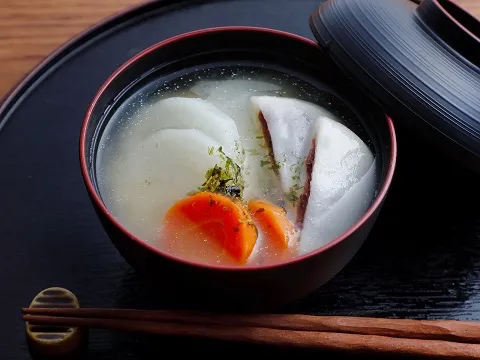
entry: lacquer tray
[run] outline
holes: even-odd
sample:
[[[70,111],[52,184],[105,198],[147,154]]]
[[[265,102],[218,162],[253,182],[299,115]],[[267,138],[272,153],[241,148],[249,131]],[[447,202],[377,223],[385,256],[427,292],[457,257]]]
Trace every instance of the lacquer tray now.
[[[83,306],[151,308],[198,308],[187,298],[177,298],[151,283],[146,283],[124,262],[105,234],[90,203],[82,181],[78,159],[78,141],[81,123],[88,104],[103,81],[120,65],[134,54],[167,37],[199,28],[226,25],[246,25],[276,28],[312,38],[307,18],[323,0],[225,0],[221,1],[157,1],[140,6],[92,28],[53,54],[12,92],[0,108],[0,273],[1,297],[0,358],[12,360],[31,359],[26,345],[19,307],[27,306],[35,294],[48,286],[62,286],[74,291]],[[345,270],[314,294],[280,310],[300,313],[433,319],[480,319],[480,194],[477,177],[429,149],[399,147],[399,162],[394,184],[378,222],[362,249]],[[171,353],[177,356],[192,354],[248,355],[258,352],[272,355],[286,353],[271,348],[179,339],[155,338],[137,335],[92,331],[85,359],[153,359]],[[298,351],[292,351],[291,356],[299,355]]]

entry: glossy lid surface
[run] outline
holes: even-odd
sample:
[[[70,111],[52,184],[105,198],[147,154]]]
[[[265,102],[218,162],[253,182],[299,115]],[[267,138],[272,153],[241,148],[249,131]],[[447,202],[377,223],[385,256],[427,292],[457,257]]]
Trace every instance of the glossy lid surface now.
[[[310,25],[313,33],[319,43],[345,72],[384,106],[397,123],[407,123],[416,133],[420,133],[445,149],[480,171],[480,22],[475,18],[448,0],[425,0],[418,6],[408,0],[331,0],[320,6],[310,19]]]

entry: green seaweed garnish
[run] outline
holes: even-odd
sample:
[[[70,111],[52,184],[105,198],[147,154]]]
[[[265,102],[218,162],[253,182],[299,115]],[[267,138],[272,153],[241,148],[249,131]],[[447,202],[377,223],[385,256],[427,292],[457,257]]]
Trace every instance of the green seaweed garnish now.
[[[268,160],[261,160],[260,162],[260,166],[263,167],[270,164],[270,161]]]
[[[303,186],[301,186],[297,184],[294,184],[285,195],[286,200],[290,202],[295,206],[298,201],[299,201],[301,193],[303,190]]]
[[[275,171],[273,172],[277,172],[280,168],[282,165],[282,163],[278,161],[274,161],[276,162],[273,162],[269,168],[269,169]]]
[[[282,162],[278,161],[272,161],[270,155],[265,155],[261,161],[260,159],[260,166],[263,167],[268,166],[269,171],[270,170],[273,170],[274,172],[278,172],[278,171],[283,164]]]
[[[246,151],[250,154],[248,155],[257,156],[261,155],[258,151],[257,149],[249,149]]]
[[[216,149],[221,162],[220,164],[216,164],[214,167],[207,170],[205,176],[205,181],[199,189],[199,191],[205,191],[218,193],[229,196],[243,198],[244,182],[241,172],[241,168],[229,157],[225,154],[221,146]],[[208,149],[209,154],[213,155],[213,147]]]

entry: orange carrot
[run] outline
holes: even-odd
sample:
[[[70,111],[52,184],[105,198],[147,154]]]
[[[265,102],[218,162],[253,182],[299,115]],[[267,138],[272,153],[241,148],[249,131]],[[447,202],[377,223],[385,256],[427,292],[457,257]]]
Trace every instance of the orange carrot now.
[[[289,242],[295,231],[294,225],[289,220],[284,209],[269,202],[262,200],[251,200],[248,205],[249,209],[251,215],[258,225],[258,226],[264,234],[266,239],[272,241],[272,243],[281,248],[284,249],[288,248]]]
[[[167,213],[164,221],[177,228],[177,233],[187,231],[193,227],[196,227],[210,239],[218,244],[224,249],[237,261],[241,263],[245,263],[250,255],[256,243],[258,232],[247,210],[240,201],[230,197],[210,192],[201,192],[187,197],[181,200],[172,206]]]

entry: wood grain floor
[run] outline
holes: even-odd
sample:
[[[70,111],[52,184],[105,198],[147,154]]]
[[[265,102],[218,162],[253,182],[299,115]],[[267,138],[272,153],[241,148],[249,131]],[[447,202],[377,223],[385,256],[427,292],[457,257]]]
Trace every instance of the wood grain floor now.
[[[5,0],[0,0],[0,97],[36,65],[57,48],[71,38],[102,19],[112,15],[130,6],[140,3],[141,0]]]
[[[24,76],[42,60],[58,47],[71,38],[102,19],[139,3],[143,0],[6,0],[0,0],[0,98]],[[464,6],[472,13],[480,18],[480,0],[453,0]]]

